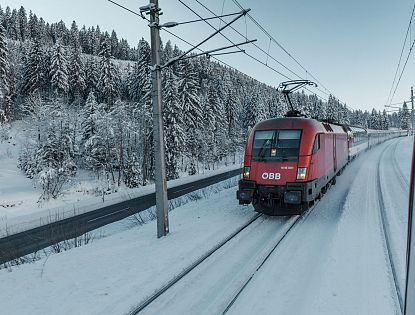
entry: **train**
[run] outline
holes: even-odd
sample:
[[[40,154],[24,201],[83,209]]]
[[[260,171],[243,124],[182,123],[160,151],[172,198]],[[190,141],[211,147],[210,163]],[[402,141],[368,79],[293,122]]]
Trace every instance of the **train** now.
[[[326,192],[330,185],[336,184],[336,178],[351,160],[365,150],[391,138],[408,135],[408,130],[372,130],[359,127],[319,121],[311,118],[297,117],[285,117],[266,120],[256,124],[249,134],[246,144],[242,177],[239,181],[237,196],[240,204],[253,204],[255,211],[270,215],[288,215],[301,214]]]

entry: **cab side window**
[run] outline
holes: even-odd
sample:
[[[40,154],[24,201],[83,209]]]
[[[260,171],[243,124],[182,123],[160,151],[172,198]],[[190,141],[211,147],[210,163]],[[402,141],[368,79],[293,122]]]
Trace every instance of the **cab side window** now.
[[[320,147],[320,134],[317,134],[314,142],[313,148],[313,152],[312,152],[313,154],[319,151]]]

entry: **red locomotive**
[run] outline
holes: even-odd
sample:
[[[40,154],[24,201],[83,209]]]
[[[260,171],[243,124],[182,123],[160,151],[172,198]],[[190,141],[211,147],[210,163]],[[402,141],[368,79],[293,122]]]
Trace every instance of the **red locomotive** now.
[[[244,161],[243,179],[239,182],[238,200],[243,204],[253,202],[256,211],[273,215],[295,213],[300,213],[323,192],[324,193],[330,181],[335,181],[336,174],[341,171],[348,161],[348,137],[346,129],[338,125],[323,123],[313,119],[291,117],[267,120],[256,125],[251,132],[247,142]]]
[[[336,177],[353,157],[369,147],[392,137],[407,134],[407,132],[397,131],[374,131],[361,128],[322,122],[312,119],[299,117],[299,112],[291,111],[283,118],[271,119],[258,123],[251,131],[246,146],[244,160],[243,178],[239,182],[239,189],[236,194],[240,204],[253,204],[256,211],[271,215],[300,214],[323,193],[325,193],[330,183],[335,185]],[[288,94],[292,89],[285,93],[289,102]]]

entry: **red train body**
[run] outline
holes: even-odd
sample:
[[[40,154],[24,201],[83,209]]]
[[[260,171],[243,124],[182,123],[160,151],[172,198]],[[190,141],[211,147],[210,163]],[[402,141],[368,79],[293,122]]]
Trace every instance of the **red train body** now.
[[[365,129],[325,123],[312,119],[293,117],[266,120],[257,124],[251,131],[246,145],[243,177],[240,181],[237,196],[240,204],[253,204],[256,211],[272,215],[282,215],[302,213],[320,194],[325,192],[330,182],[334,184],[337,176],[352,157],[368,147],[371,141],[370,135],[374,144],[376,139],[385,139],[392,136],[394,132],[384,132],[380,134],[368,133]],[[360,137],[353,137],[354,133]]]

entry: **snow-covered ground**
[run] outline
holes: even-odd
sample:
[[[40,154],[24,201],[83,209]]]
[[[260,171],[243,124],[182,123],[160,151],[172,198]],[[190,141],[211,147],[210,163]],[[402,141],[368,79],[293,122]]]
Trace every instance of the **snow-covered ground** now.
[[[117,191],[103,197],[93,193],[101,183],[87,171],[80,171],[70,184],[66,186],[62,196],[55,200],[38,202],[41,194],[41,188],[35,186],[35,181],[27,178],[17,165],[19,153],[27,140],[23,137],[25,126],[22,121],[16,121],[9,131],[9,139],[0,142],[0,237],[29,229],[34,227],[89,211],[154,192],[154,185],[130,189],[123,186],[119,187]],[[168,187],[172,187],[220,173],[236,169],[241,167],[240,163],[233,165],[222,165],[219,169],[202,171],[203,173],[192,176],[183,173],[180,179],[168,182]]]
[[[409,172],[411,138],[402,138],[386,142],[365,153],[350,164],[332,188],[301,223],[295,226],[249,283],[229,310],[233,314],[398,314],[399,312],[380,219],[377,183],[377,164],[380,158],[380,178],[385,201],[395,263],[401,266],[404,259],[407,190],[400,183],[399,170],[404,178]],[[157,240],[155,222],[115,234],[63,253],[53,255],[31,264],[0,270],[0,298],[1,312],[8,314],[125,314],[133,307],[246,222],[255,214],[252,208],[237,205],[234,186],[204,199],[185,204],[170,213],[170,235]],[[241,283],[267,247],[282,233],[292,218],[282,217],[265,217],[257,221],[230,243],[221,249],[145,310],[148,314],[212,314]],[[398,277],[403,280],[403,271],[400,266]],[[398,164],[399,169],[391,168],[391,162]]]

